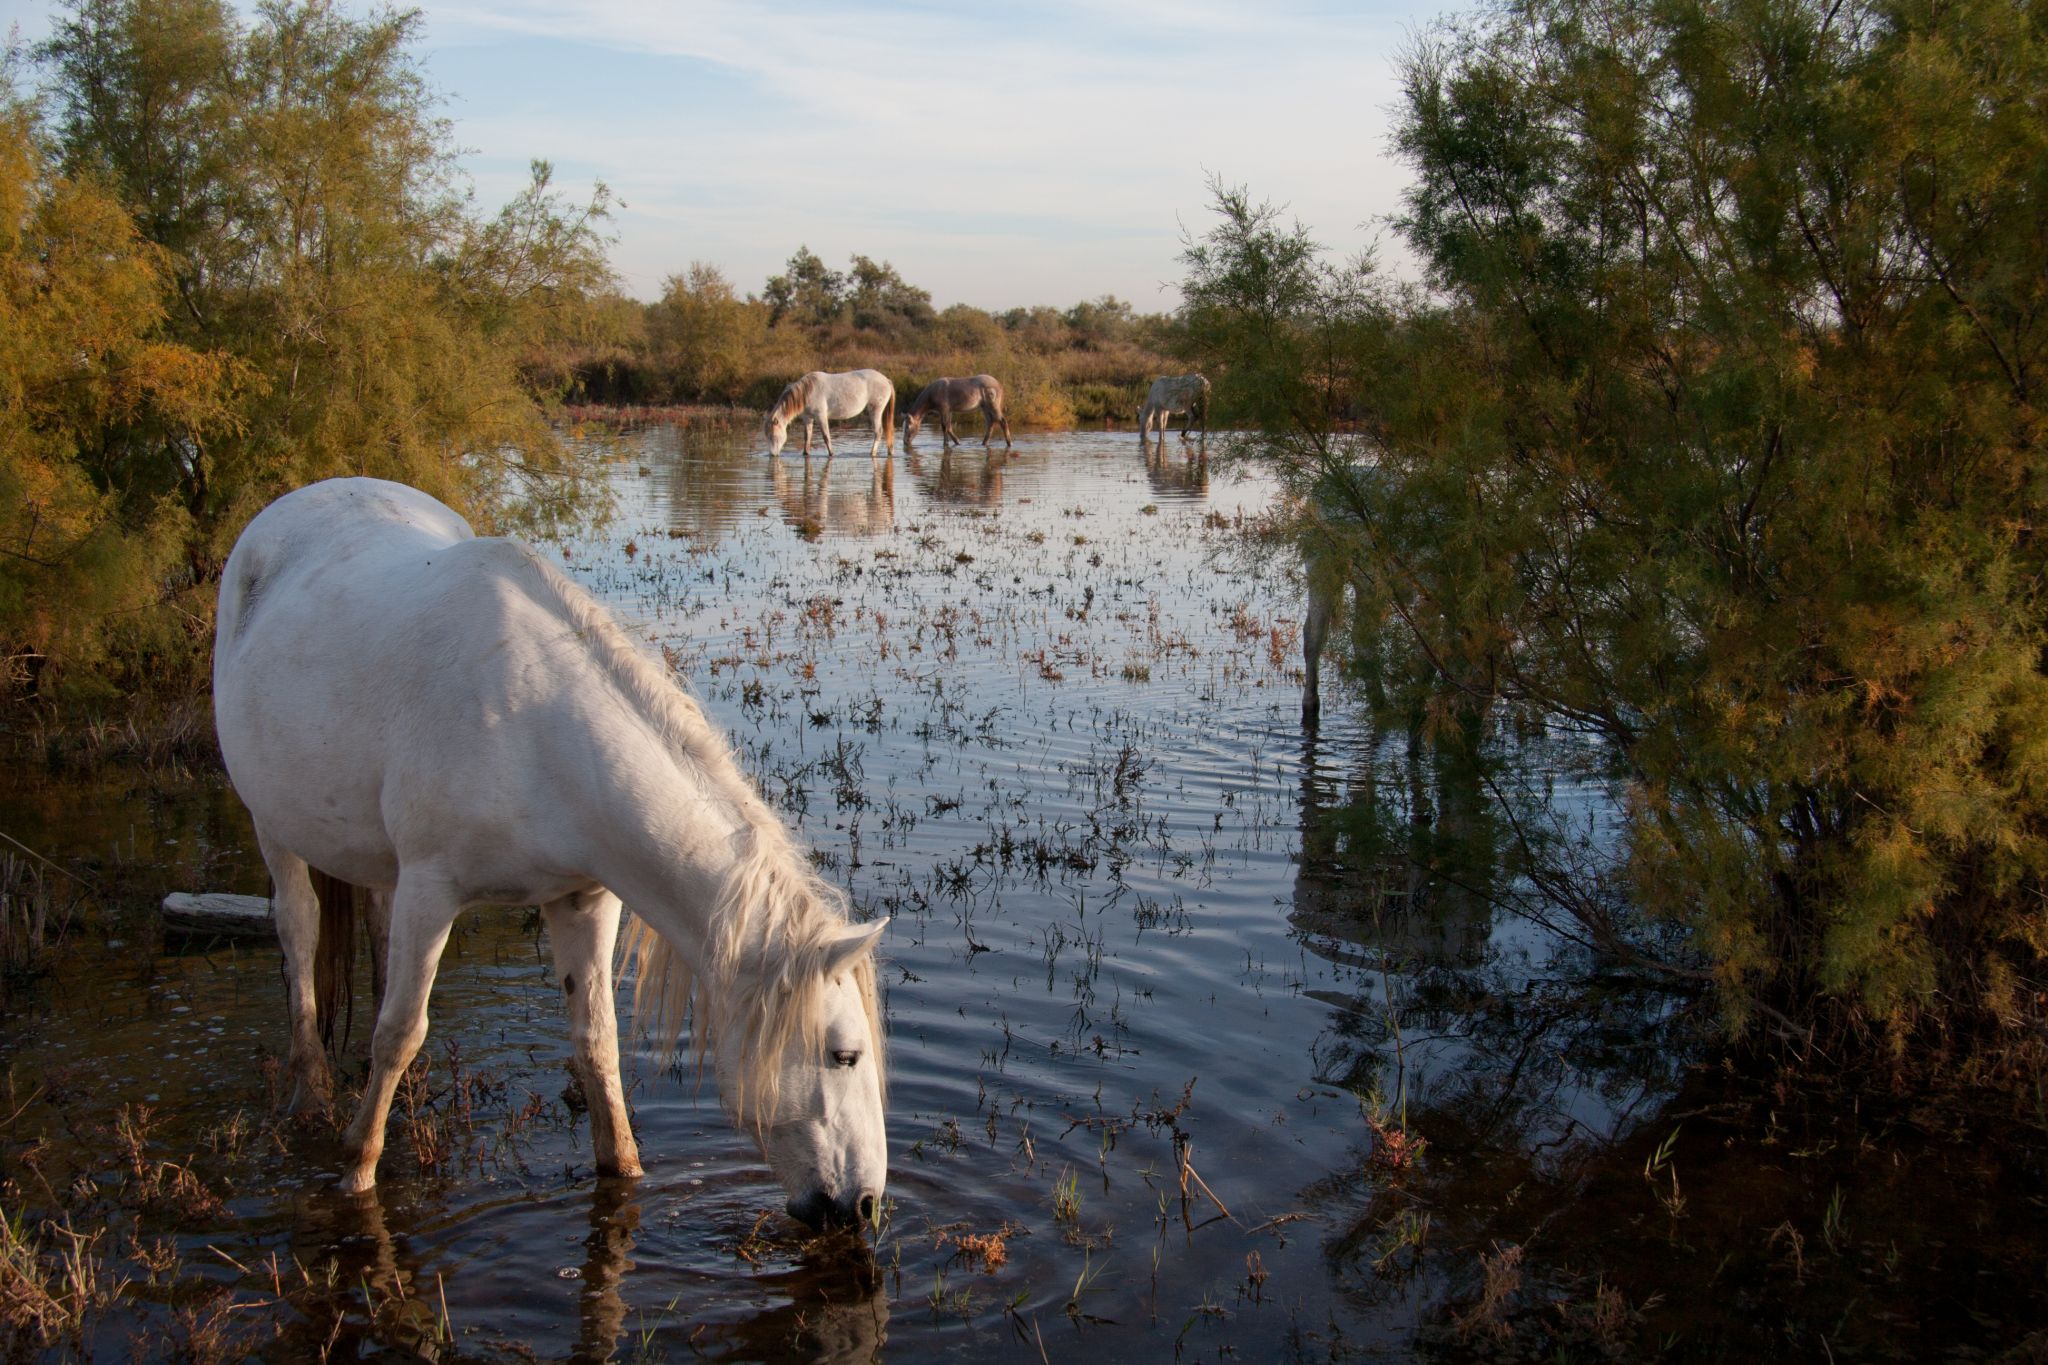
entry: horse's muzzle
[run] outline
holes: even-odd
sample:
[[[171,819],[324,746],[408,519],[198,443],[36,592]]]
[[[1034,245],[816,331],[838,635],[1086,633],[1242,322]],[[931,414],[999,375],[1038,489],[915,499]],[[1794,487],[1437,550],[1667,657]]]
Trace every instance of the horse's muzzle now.
[[[821,1191],[814,1191],[799,1199],[793,1198],[786,1203],[786,1211],[794,1218],[814,1230],[851,1226],[874,1219],[878,1196],[870,1193],[837,1201]]]

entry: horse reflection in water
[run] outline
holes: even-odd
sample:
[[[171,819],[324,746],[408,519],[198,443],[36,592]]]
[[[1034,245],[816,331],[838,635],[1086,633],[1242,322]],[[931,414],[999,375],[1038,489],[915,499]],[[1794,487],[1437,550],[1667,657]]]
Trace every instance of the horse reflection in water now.
[[[1002,501],[1007,455],[994,451],[979,457],[955,456],[949,452],[942,455],[935,469],[930,468],[920,457],[913,454],[909,461],[910,471],[924,481],[927,494],[933,501],[972,507],[995,507]]]
[[[793,477],[784,461],[771,463],[771,484],[785,522],[804,540],[815,540],[824,534],[854,538],[887,534],[895,529],[894,462],[867,471],[865,476],[840,474],[838,486],[834,488],[832,461],[828,459],[818,468],[805,460],[800,477]]]
[[[1155,492],[1170,498],[1203,497],[1208,494],[1210,483],[1210,469],[1205,444],[1190,450],[1185,460],[1175,461],[1167,457],[1163,441],[1155,452],[1149,446],[1146,462],[1146,476],[1148,484]]]
[[[886,1172],[882,1035],[872,950],[884,926],[849,924],[841,894],[818,877],[701,709],[594,601],[525,545],[476,535],[455,512],[420,491],[377,479],[338,479],[286,494],[250,522],[223,569],[215,658],[215,711],[223,755],[273,877],[292,1023],[290,1074],[299,1108],[323,1111],[333,1100],[320,1023],[335,1018],[364,888],[375,919],[388,920],[389,951],[367,1086],[348,1136],[343,1192],[372,1191],[394,1091],[426,1036],[428,995],[457,914],[470,905],[541,906],[570,1023],[574,1068],[589,1098],[595,1163],[602,1174],[637,1176],[642,1171],[620,1084],[611,963],[625,898],[636,911],[625,936],[636,965],[635,1002],[650,1002],[658,1039],[672,1046],[692,1009],[699,1057],[714,1064],[722,1103],[783,1184],[791,1215],[813,1225],[875,1218]]]
[[[459,1341],[497,1309],[521,1307],[535,1295],[576,1297],[576,1337],[561,1359],[592,1364],[616,1359],[629,1334],[655,1347],[674,1345],[674,1358],[692,1356],[703,1348],[704,1319],[679,1306],[670,1314],[662,1302],[632,1301],[626,1290],[644,1217],[633,1182],[603,1178],[590,1194],[581,1260],[536,1283],[478,1282],[458,1260],[435,1266],[403,1233],[392,1233],[383,1202],[338,1197],[330,1190],[308,1189],[298,1197],[288,1255],[296,1281],[282,1281],[286,1297],[304,1320],[284,1340],[294,1358],[357,1359],[390,1351],[429,1361],[448,1349],[451,1328]],[[886,1342],[890,1306],[879,1270],[863,1245],[851,1241],[826,1239],[830,1264],[806,1261],[781,1273],[750,1273],[750,1302],[762,1291],[777,1305],[711,1328],[744,1359],[796,1358],[833,1363],[871,1362]]]

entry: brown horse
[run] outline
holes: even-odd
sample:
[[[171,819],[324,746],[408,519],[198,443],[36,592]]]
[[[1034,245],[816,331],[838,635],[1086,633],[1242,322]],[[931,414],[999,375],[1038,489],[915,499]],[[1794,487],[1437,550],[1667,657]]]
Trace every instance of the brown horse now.
[[[942,431],[942,450],[959,443],[952,426],[952,415],[980,409],[988,420],[983,443],[986,449],[998,423],[1005,434],[1006,449],[1013,449],[1009,424],[1004,414],[1002,385],[990,375],[980,374],[967,378],[940,378],[925,386],[908,409],[905,431],[906,448],[920,428],[923,415],[934,407],[938,408]]]

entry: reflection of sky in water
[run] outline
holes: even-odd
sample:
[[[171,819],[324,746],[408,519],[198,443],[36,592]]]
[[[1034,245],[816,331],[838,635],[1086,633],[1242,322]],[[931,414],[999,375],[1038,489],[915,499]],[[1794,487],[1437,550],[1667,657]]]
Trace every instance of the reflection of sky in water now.
[[[880,472],[861,454],[772,464],[751,431],[707,440],[663,428],[622,438],[612,465],[620,506],[608,530],[568,547],[567,567],[659,643],[860,912],[895,916],[884,950],[892,1051],[891,1192],[898,1204],[880,1288],[772,1253],[757,1268],[733,1252],[776,1196],[751,1149],[689,1083],[657,1080],[643,1058],[631,1098],[649,1175],[625,1198],[593,1191],[581,1128],[545,1118],[458,1180],[413,1176],[395,1139],[379,1226],[344,1225],[316,1187],[335,1154],[295,1152],[265,1168],[281,1192],[241,1197],[247,1254],[346,1248],[348,1261],[444,1290],[452,1317],[552,1356],[649,1328],[673,1356],[699,1327],[742,1358],[777,1357],[795,1333],[855,1359],[885,1334],[892,1350],[1038,1359],[996,1306],[1039,1320],[1053,1358],[1127,1346],[1158,1355],[1193,1316],[1188,1339],[1262,1359],[1333,1313],[1359,1339],[1404,1339],[1415,1305],[1362,1301],[1344,1288],[1346,1230],[1371,1200],[1358,1093],[1378,1089],[1510,1147],[1609,1129],[1664,1072],[1627,1005],[1586,1021],[1558,1009],[1547,935],[1492,908],[1504,837],[1471,781],[1367,732],[1333,699],[1314,742],[1299,727],[1298,603],[1281,567],[1244,564],[1230,531],[1271,493],[1188,461],[1176,439],[1148,462],[1130,434],[1023,435],[1010,459],[928,444]],[[435,994],[430,1051],[456,1043],[472,1068],[508,1070],[494,1113],[558,1093],[567,1032],[534,935],[516,913],[466,918]],[[241,1038],[230,1065],[179,1084],[187,1096],[210,1082],[258,1103],[252,1036],[284,1039],[272,955],[169,959],[155,982],[114,988],[134,1026],[101,1063],[109,1087],[140,1085],[149,1030],[168,1027],[163,980],[178,980]],[[1202,1174],[1238,1218],[1185,1234],[1166,1112],[1192,1084],[1193,1104],[1176,1118]],[[1009,1267],[991,1279],[950,1264],[932,1228],[1012,1229]],[[208,884],[261,881],[230,828]],[[1240,1296],[1249,1251],[1288,1289],[1260,1305]],[[1063,1170],[1079,1178],[1079,1225],[1055,1225],[1049,1196]],[[1115,1323],[1076,1327],[1062,1311],[1084,1266],[1095,1276],[1082,1309]],[[969,1315],[928,1301],[940,1270],[976,1297]],[[1601,803],[1552,777],[1585,812]]]

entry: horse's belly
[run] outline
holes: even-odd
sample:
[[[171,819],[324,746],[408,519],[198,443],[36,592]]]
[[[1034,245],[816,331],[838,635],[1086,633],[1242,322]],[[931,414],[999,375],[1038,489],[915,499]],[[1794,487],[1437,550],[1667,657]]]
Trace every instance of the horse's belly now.
[[[358,885],[388,886],[396,882],[397,856],[378,809],[383,775],[357,736],[355,740],[311,724],[295,707],[281,710],[265,700],[234,696],[232,687],[219,701],[221,745],[231,781],[262,835],[323,871]]]

